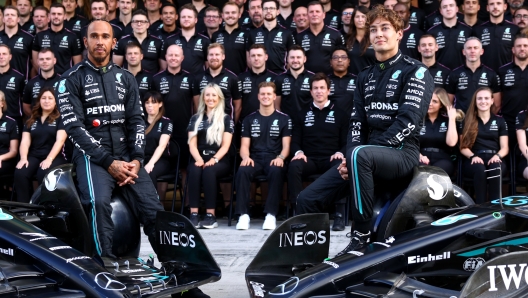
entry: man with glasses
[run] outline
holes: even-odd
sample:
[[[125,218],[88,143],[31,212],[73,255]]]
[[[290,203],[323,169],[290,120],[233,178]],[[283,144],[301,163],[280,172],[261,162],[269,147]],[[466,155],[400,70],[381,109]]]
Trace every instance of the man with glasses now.
[[[507,9],[507,5],[504,0],[489,0],[488,3],[487,8],[489,12],[490,20],[479,26],[473,28],[473,35],[480,39],[484,52],[481,59],[484,64],[497,72],[500,66],[501,66],[512,61],[512,54],[513,40],[515,36],[519,31],[519,28],[512,22],[505,20],[504,13]]]
[[[354,95],[354,92],[356,88],[356,75],[348,72],[348,68],[350,63],[350,60],[347,54],[346,48],[342,47],[343,48],[337,48],[333,53],[330,63],[333,71],[327,76],[330,80],[330,90],[329,99],[333,101],[339,109],[343,110],[348,116],[352,112]]]
[[[249,31],[247,46],[249,55],[249,48],[255,44],[261,44],[265,46],[268,54],[268,59],[266,63],[266,68],[271,71],[277,73],[283,73],[286,69],[286,55],[287,51],[294,43],[293,37],[291,31],[278,24],[277,17],[279,5],[276,0],[265,0],[262,2],[264,17],[264,25],[258,28],[253,29]]]
[[[248,31],[241,28],[239,23],[240,7],[234,2],[227,2],[222,9],[222,18],[226,24],[213,34],[212,41],[214,43],[218,43],[224,46],[225,51],[229,53],[224,61],[225,67],[238,75],[246,70],[247,66],[246,57],[246,46]]]
[[[522,7],[516,10],[514,14],[513,23],[518,26],[520,30],[521,30],[525,29],[528,25],[528,7],[526,6],[522,6]]]
[[[57,60],[55,67],[55,71],[60,75],[82,60],[82,51],[80,41],[76,34],[64,28],[65,10],[64,6],[59,3],[54,3],[51,7],[50,12],[51,24],[50,28],[36,35],[33,42],[32,53],[32,57],[34,61],[38,61],[38,52],[44,48],[51,48],[56,56]]]
[[[211,39],[214,33],[219,30],[219,28],[222,22],[222,20],[220,16],[220,11],[217,7],[213,6],[208,6],[205,10],[204,22],[205,24],[206,30],[201,33],[207,36]]]
[[[132,34],[133,30],[131,25],[132,13],[136,6],[134,0],[119,0],[118,4],[119,8],[119,16],[109,22],[120,27],[123,33],[123,36]]]
[[[512,22],[515,15],[515,11],[520,8],[524,5],[524,1],[522,0],[507,0],[508,5],[509,9],[505,12],[505,19]]]
[[[133,34],[124,36],[119,40],[114,50],[113,61],[116,64],[125,68],[128,66],[124,65],[124,57],[126,54],[126,45],[131,42],[136,42],[140,44],[143,52],[143,58],[141,62],[142,69],[152,74],[156,73],[161,69],[165,69],[166,65],[165,61],[161,59],[159,48],[160,49],[164,43],[161,40],[154,36],[148,34],[148,30],[149,22],[147,14],[144,10],[137,10],[133,13],[131,22],[133,30]]]
[[[158,37],[160,40],[164,41],[171,35],[179,33],[180,30],[177,27],[178,13],[175,5],[170,3],[165,3],[161,9],[161,19],[163,23],[162,27],[155,30],[151,34]]]
[[[346,3],[342,8],[342,13],[341,17],[342,27],[340,31],[343,36],[346,36],[350,30],[350,29],[352,22],[352,15],[354,11],[354,7],[351,3]]]

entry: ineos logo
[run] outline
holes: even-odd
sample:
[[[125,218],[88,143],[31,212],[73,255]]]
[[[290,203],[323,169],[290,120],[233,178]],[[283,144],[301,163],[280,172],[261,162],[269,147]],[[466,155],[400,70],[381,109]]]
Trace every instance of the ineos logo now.
[[[280,233],[279,236],[280,238],[279,243],[279,247],[298,246],[320,244],[324,244],[327,239],[326,235],[325,237],[326,231],[322,230],[318,232],[312,231],[302,232],[298,232]]]
[[[111,273],[105,272],[101,272],[96,275],[94,280],[98,286],[105,290],[116,291],[121,291],[126,289],[126,286],[122,283],[115,279],[115,278]]]

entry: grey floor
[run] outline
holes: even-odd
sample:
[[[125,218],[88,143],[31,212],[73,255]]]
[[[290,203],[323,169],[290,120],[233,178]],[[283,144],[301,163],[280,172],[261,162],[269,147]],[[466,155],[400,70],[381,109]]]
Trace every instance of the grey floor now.
[[[208,230],[200,229],[199,231],[204,239],[211,252],[222,270],[222,277],[220,281],[200,287],[203,292],[214,298],[227,298],[250,297],[245,283],[244,274],[246,268],[249,264],[271,232],[260,229],[264,220],[252,219],[250,229],[245,231],[237,231],[234,226],[234,221],[232,226],[228,228],[226,219],[219,219],[219,228]],[[345,234],[351,229],[347,226],[344,232],[335,232],[331,231],[330,254],[332,256],[345,247],[348,242]],[[146,259],[153,251],[145,235],[143,235],[140,257]]]

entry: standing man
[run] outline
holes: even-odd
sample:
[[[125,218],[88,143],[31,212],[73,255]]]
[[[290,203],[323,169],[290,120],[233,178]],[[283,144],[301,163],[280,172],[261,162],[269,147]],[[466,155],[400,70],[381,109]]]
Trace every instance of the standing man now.
[[[294,44],[293,37],[291,31],[278,24],[277,20],[278,8],[278,4],[277,0],[263,0],[262,7],[264,14],[264,26],[250,30],[247,43],[248,55],[249,57],[249,48],[255,44],[261,44],[265,46],[269,57],[266,63],[266,68],[276,73],[281,73],[286,71],[286,57],[288,49]]]
[[[204,11],[205,16],[204,14],[205,31],[202,33],[211,39],[214,33],[218,31],[220,26],[222,23],[222,19],[220,15],[220,9],[214,6],[208,6]]]
[[[262,0],[249,0],[249,12],[248,12],[251,22],[252,23],[244,25],[244,27],[248,30],[254,29],[260,27],[263,23],[263,19]]]
[[[425,13],[422,9],[414,6],[412,6],[412,0],[398,0],[398,3],[405,5],[409,10],[410,12],[409,24],[417,29],[424,31],[426,14]]]
[[[416,27],[410,25],[409,21],[410,17],[410,12],[407,6],[403,4],[399,3],[394,6],[393,10],[401,17],[404,23],[404,28],[403,35],[402,39],[400,43],[400,50],[403,54],[415,59],[420,60],[420,55],[417,48],[419,40],[423,34],[421,30]]]
[[[108,14],[105,20],[110,22],[110,21],[117,18],[118,16],[117,14],[118,0],[106,0],[106,1],[108,5],[108,10],[109,10]]]
[[[39,33],[48,29],[50,20],[49,19],[49,11],[46,7],[42,6],[37,6],[33,11],[33,22],[35,26],[35,35]]]
[[[25,87],[25,76],[15,69],[10,66],[12,55],[11,49],[5,44],[0,44],[0,83],[1,89],[4,93],[7,106],[6,115],[14,119],[17,123],[18,131],[22,131],[22,108],[21,104],[23,92]]]
[[[132,17],[132,12],[135,8],[136,4],[133,0],[119,0],[118,4],[119,10],[119,14],[116,18],[111,20],[110,23],[116,25],[121,28],[123,36],[132,34],[133,30],[131,23]]]
[[[242,107],[241,102],[241,83],[235,74],[223,66],[223,62],[225,59],[225,50],[223,46],[214,42],[207,48],[207,61],[209,66],[207,70],[195,76],[193,96],[195,111],[197,110],[200,95],[203,89],[210,83],[218,84],[223,93],[225,101],[225,113],[231,116],[235,123],[238,122]]]
[[[30,0],[17,0],[16,3],[16,7],[18,10],[20,15],[19,24],[22,29],[30,34],[34,35],[35,33],[35,27],[32,20],[31,15],[33,8],[32,4]]]
[[[356,88],[356,84],[357,76],[348,72],[348,69],[350,62],[348,55],[345,48],[339,48],[334,51],[330,62],[332,69],[332,73],[328,75],[330,82],[330,91],[329,98],[340,110],[344,111],[347,116],[350,116],[353,106],[354,93]]]
[[[350,30],[352,22],[352,15],[354,11],[354,7],[351,3],[346,3],[342,8],[342,15],[341,17],[342,27],[340,31],[343,36],[346,36]]]
[[[227,2],[222,9],[222,18],[224,21],[225,25],[215,32],[211,40],[213,43],[217,43],[223,45],[225,50],[228,54],[224,63],[225,67],[238,75],[247,69],[246,50],[246,46],[248,31],[240,27],[239,20],[240,11],[238,5],[234,2]]]
[[[193,74],[197,74],[203,72],[206,66],[207,54],[207,49],[210,44],[210,39],[206,36],[200,33],[196,32],[196,27],[198,12],[192,4],[185,4],[180,9],[180,18],[181,32],[175,34],[170,36],[164,41],[162,49],[162,60],[166,53],[165,49],[172,44],[176,44],[183,48],[185,59],[181,67]]]
[[[77,35],[80,40],[82,40],[81,32],[83,27],[85,27],[90,22],[86,18],[79,15],[76,12],[78,5],[76,0],[63,0],[62,3],[65,8],[65,16],[64,27],[69,30],[73,32]],[[38,26],[36,22],[35,23],[38,31]],[[35,7],[34,14],[35,15],[36,8]]]
[[[293,0],[279,0],[279,13],[277,17],[277,20],[279,24],[293,32],[296,28],[296,24],[293,20],[294,14],[292,8],[292,4]]]
[[[306,30],[309,26],[308,15],[308,11],[306,7],[300,6],[295,10],[294,15],[294,21],[296,25],[296,29],[293,33],[294,37],[295,37],[300,33]]]
[[[241,73],[238,77],[242,85],[242,109],[240,117],[241,123],[245,117],[255,111],[259,108],[259,101],[258,97],[259,91],[259,85],[264,82],[274,82],[277,75],[266,68],[266,61],[268,58],[266,48],[262,45],[255,44],[249,50],[249,58],[251,61],[251,67],[248,71]],[[275,104],[275,98],[272,103]],[[276,86],[273,90],[276,91]]]
[[[54,87],[61,77],[55,72],[54,68],[56,63],[56,59],[53,51],[49,48],[43,48],[37,55],[39,70],[39,74],[33,78],[29,80],[25,86],[23,94],[23,112],[26,117],[30,117],[33,106],[34,107],[40,91],[44,87]]]
[[[262,226],[263,230],[274,230],[276,226],[276,219],[282,194],[285,172],[284,161],[289,154],[292,131],[292,123],[289,116],[276,110],[274,103],[276,96],[274,82],[261,82],[258,86],[258,94],[259,108],[244,119],[242,126],[242,137],[240,151],[240,155],[242,159],[240,166],[236,174],[236,192],[237,196],[236,213],[241,215],[236,226],[236,230],[248,230],[250,225],[250,219],[248,214],[252,181],[255,175],[266,175],[268,184],[268,194],[263,212],[267,214]]]
[[[145,0],[145,7],[147,11],[148,15],[148,18],[150,22],[150,25],[149,29],[153,31],[159,29],[162,24],[160,9],[162,6],[161,0]]]
[[[513,23],[504,19],[504,13],[507,7],[505,0],[489,0],[487,7],[490,17],[489,21],[473,28],[473,36],[475,36],[481,40],[484,53],[481,58],[483,63],[497,72],[500,66],[501,66],[512,61],[512,54],[513,40],[515,36],[519,31],[519,28]]]
[[[447,79],[451,71],[450,69],[441,64],[437,62],[435,56],[438,49],[438,45],[435,38],[429,34],[425,34],[420,38],[418,50],[423,58],[421,60],[424,65],[428,67],[430,73],[433,77],[435,87],[438,87],[446,89]]]
[[[63,5],[59,3],[53,3],[50,10],[51,26],[49,29],[39,33],[35,37],[32,49],[32,56],[34,61],[38,61],[38,53],[44,48],[51,48],[57,58],[57,62],[55,66],[55,71],[60,75],[82,60],[82,51],[80,41],[76,34],[64,28],[65,13],[65,9]]]
[[[462,21],[467,25],[473,28],[483,23],[483,21],[479,19],[478,18],[478,13],[480,9],[480,5],[478,0],[464,0],[463,3],[462,7],[463,9],[464,17]]]
[[[322,1],[318,1],[323,5],[323,8],[325,13],[324,24],[329,27],[336,30],[340,30],[341,26],[341,15],[339,11],[335,9],[332,9],[332,5],[331,0],[320,0]]]
[[[514,14],[513,20],[514,24],[518,26],[520,30],[522,30],[528,27],[528,7],[526,6],[522,6],[522,7],[516,10]]]
[[[170,3],[166,3],[168,4],[164,4],[161,10],[161,18],[163,23],[162,27],[157,29],[153,32],[151,34],[159,38],[160,40],[165,41],[170,36],[178,33],[181,31],[177,27],[178,14],[177,11],[176,6]]]
[[[106,20],[108,13],[108,3],[104,0],[91,0],[91,10],[92,20]],[[110,23],[113,33],[114,39],[119,40],[122,36],[122,30],[119,26]],[[81,36],[86,39],[88,25],[81,30]],[[84,45],[84,41],[81,44],[83,51],[85,50]]]
[[[306,56],[303,48],[298,45],[293,45],[288,51],[287,61],[288,63],[288,70],[282,74],[278,75],[275,82],[277,87],[277,91],[276,108],[290,116],[294,120],[303,107],[307,106],[313,100],[310,91],[310,78],[315,74],[305,69]]]
[[[483,53],[482,45],[479,39],[475,37],[471,37],[466,41],[463,52],[466,59],[465,64],[453,70],[450,74],[447,80],[446,89],[451,102],[456,108],[466,112],[469,107],[474,92],[480,87],[490,87],[493,93],[494,104],[491,111],[496,115],[499,110],[501,105],[500,80],[496,72],[482,63],[481,60]]]
[[[325,14],[322,3],[316,2],[310,2],[308,8],[309,28],[300,33],[295,36],[295,43],[302,46],[302,47],[306,53],[306,68],[315,73],[317,72],[330,73],[331,69],[329,62],[333,52],[337,47],[344,46],[345,44],[344,38],[340,32],[325,25],[324,22]]]
[[[133,33],[130,35],[125,35],[118,41],[115,49],[113,52],[113,62],[122,67],[124,63],[124,57],[126,54],[126,45],[131,42],[136,42],[140,44],[142,48],[143,56],[141,63],[143,69],[148,72],[154,74],[160,70],[165,68],[165,61],[161,57],[159,49],[161,49],[164,42],[154,36],[148,34],[149,21],[146,12],[142,10],[136,10],[133,14],[131,22],[133,27]]]
[[[127,67],[126,69],[132,73],[136,79],[141,100],[144,100],[145,93],[149,91],[153,87],[152,80],[152,74],[142,69],[142,65],[141,64],[144,56],[143,51],[140,44],[134,41],[129,42],[131,43],[126,44],[125,52],[125,56]]]
[[[466,39],[471,36],[472,30],[471,28],[463,23],[458,21],[457,16],[458,8],[455,0],[440,0],[440,12],[442,16],[442,21],[441,23],[430,28],[427,33],[435,37],[439,49],[437,53],[436,60],[451,69],[453,69],[463,64],[464,60],[462,53]]]
[[[31,67],[30,62],[32,45],[33,43],[33,36],[20,28],[19,23],[19,16],[18,9],[13,6],[8,6],[4,8],[4,23],[5,29],[0,32],[0,44],[4,44],[8,46],[13,59],[9,58],[11,67],[24,75],[24,78],[28,78]],[[36,69],[36,61],[33,62]]]
[[[73,161],[76,168],[79,191],[83,203],[91,208],[90,219],[93,230],[97,254],[104,258],[116,259],[112,252],[113,232],[114,228],[111,216],[112,210],[110,203],[113,189],[119,185],[122,194],[138,217],[144,226],[144,231],[155,250],[155,226],[156,212],[163,209],[151,180],[143,167],[145,130],[141,104],[135,79],[129,72],[111,63],[110,54],[116,42],[112,35],[111,25],[104,21],[97,20],[88,25],[87,36],[84,40],[88,53],[87,58],[64,74],[56,89],[56,96],[60,111],[70,111],[62,115],[65,129],[74,146]]]
[[[238,6],[240,11],[239,18],[239,25],[241,28],[245,28],[246,26],[250,24],[251,20],[249,16],[249,15],[248,11],[245,10],[245,6],[246,0],[233,0]]]
[[[513,21],[513,18],[516,10],[520,8],[524,5],[524,1],[522,0],[507,0],[507,2],[509,9],[506,10],[505,15],[505,19],[509,21]]]

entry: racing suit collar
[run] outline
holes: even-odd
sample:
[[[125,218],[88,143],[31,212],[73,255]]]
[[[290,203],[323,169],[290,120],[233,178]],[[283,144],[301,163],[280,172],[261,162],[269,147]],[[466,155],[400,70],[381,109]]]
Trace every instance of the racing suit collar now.
[[[381,62],[377,61],[376,64],[376,68],[381,71],[387,70],[397,63],[397,62],[403,58],[403,55],[399,49],[397,53],[397,54],[391,58],[390,58],[385,61]]]
[[[95,66],[87,57],[84,61],[84,64],[96,71],[101,71],[102,73],[103,74],[111,70],[114,65],[111,61],[105,66],[101,67],[100,68]]]

